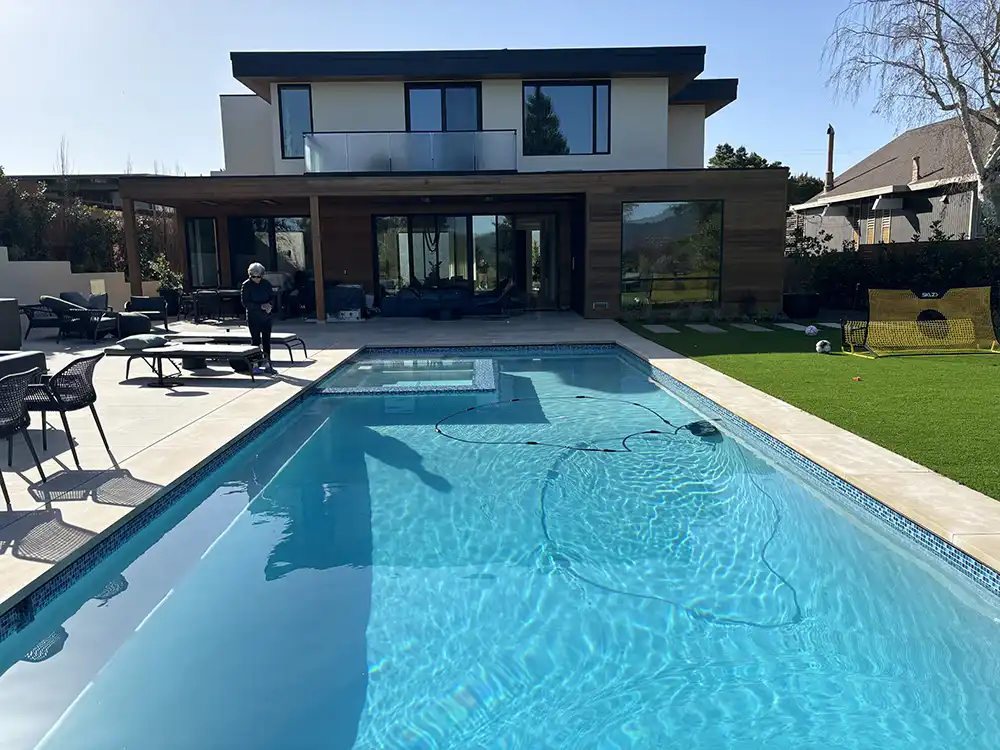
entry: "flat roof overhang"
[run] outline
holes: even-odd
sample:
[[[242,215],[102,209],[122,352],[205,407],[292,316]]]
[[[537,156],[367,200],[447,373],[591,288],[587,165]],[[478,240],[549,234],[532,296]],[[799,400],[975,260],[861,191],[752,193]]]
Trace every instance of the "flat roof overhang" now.
[[[675,93],[671,93],[669,103],[673,105],[703,105],[705,109],[705,116],[708,117],[737,99],[738,79],[730,78],[726,79],[695,79]]]
[[[404,174],[342,174],[178,177],[168,176],[122,176],[119,187],[122,198],[171,206],[193,203],[212,204],[258,202],[284,203],[314,196],[325,198],[358,199],[446,196],[470,197],[579,195],[604,189],[617,190],[626,187],[640,194],[648,188],[660,189],[666,183],[682,193],[687,183],[685,176],[695,174],[711,176],[710,184],[732,179],[770,181],[772,172],[787,175],[787,168],[771,169],[734,169],[529,172],[522,173]]]
[[[597,48],[397,51],[359,52],[231,52],[232,75],[256,94],[269,101],[271,83],[368,80],[442,81],[510,78],[543,80],[630,77],[669,77],[678,92],[703,72],[706,49],[703,45],[672,47],[633,47]]]

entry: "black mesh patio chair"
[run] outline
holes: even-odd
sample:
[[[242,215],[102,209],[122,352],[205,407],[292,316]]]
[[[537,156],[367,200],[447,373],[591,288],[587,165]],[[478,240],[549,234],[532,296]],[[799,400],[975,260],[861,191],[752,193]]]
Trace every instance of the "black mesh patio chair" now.
[[[54,329],[58,331],[62,324],[62,319],[45,305],[37,304],[33,305],[23,305],[19,306],[19,312],[25,316],[27,320],[27,326],[24,335],[24,340],[27,340],[28,336],[32,330],[39,329]]]
[[[11,374],[0,378],[0,437],[6,437],[8,442],[8,466],[13,466],[13,437],[19,433],[23,436],[43,482],[45,481],[45,476],[27,429],[30,423],[30,417],[27,407],[27,395],[30,384],[37,378],[38,370],[34,369],[19,373]],[[8,491],[0,471],[0,485],[7,507],[12,508]]]
[[[106,308],[93,309],[81,306],[61,298],[42,295],[39,303],[59,318],[60,322],[57,339],[75,337],[91,339],[95,343],[102,337],[108,335],[117,337],[118,327],[118,319],[116,313]]]
[[[103,352],[96,355],[79,358],[51,376],[43,376],[41,384],[29,385],[26,401],[28,411],[42,412],[42,428],[43,450],[47,450],[47,412],[59,412],[68,441],[77,469],[82,468],[77,453],[66,415],[70,412],[89,408],[93,416],[104,445],[113,464],[117,466],[115,459],[111,451],[96,410],[97,393],[93,383],[93,375],[97,364],[104,356]]]

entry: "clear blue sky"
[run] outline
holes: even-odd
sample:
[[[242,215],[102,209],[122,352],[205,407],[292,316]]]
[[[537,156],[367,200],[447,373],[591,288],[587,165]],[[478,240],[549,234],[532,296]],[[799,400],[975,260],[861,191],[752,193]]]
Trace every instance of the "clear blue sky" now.
[[[9,174],[54,172],[61,138],[66,137],[73,173],[122,172],[129,157],[135,172],[151,172],[158,161],[163,171],[203,174],[223,166],[218,94],[246,92],[231,76],[230,50],[349,50],[678,45],[706,45],[706,76],[740,78],[739,99],[708,120],[706,150],[725,140],[820,177],[825,170],[826,128],[829,121],[837,128],[837,173],[891,139],[897,127],[869,114],[871,101],[838,104],[826,86],[820,56],[836,14],[848,0],[697,0],[271,0],[0,0],[0,37],[6,63],[0,121],[0,164]]]

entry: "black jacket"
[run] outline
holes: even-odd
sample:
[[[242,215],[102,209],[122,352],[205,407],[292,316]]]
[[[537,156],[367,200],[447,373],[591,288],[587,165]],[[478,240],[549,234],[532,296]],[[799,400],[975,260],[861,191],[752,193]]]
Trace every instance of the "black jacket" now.
[[[271,284],[266,278],[262,278],[258,283],[248,278],[241,285],[241,301],[248,317],[267,317],[270,313],[265,313],[261,306],[268,303],[274,305],[274,290]]]

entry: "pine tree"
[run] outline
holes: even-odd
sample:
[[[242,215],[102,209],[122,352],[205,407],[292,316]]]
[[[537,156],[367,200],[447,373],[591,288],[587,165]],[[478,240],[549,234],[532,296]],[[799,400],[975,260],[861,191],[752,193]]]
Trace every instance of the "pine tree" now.
[[[524,149],[525,155],[560,155],[569,154],[569,145],[561,132],[560,121],[554,110],[551,98],[541,92],[541,87],[536,86],[525,102]]]

